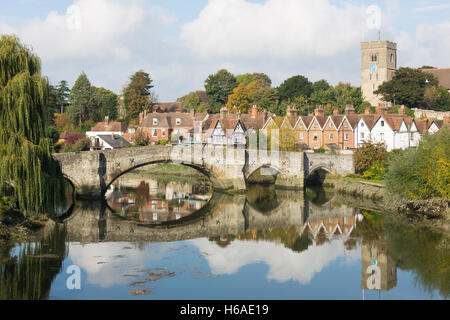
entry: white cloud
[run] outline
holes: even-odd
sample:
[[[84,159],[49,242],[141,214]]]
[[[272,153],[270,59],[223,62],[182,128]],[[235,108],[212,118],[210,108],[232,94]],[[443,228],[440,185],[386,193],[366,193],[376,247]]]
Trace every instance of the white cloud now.
[[[345,262],[360,260],[360,246],[351,251],[346,251],[342,240],[335,240],[326,243],[320,246],[311,246],[305,251],[298,253],[286,248],[282,245],[271,242],[261,241],[256,242],[252,241],[235,241],[225,248],[220,247],[206,239],[191,240],[190,242],[198,247],[201,252],[206,253],[205,257],[213,274],[234,274],[243,266],[254,263],[263,262],[268,265],[269,269],[266,279],[284,282],[293,280],[302,284],[306,284],[310,283],[315,274],[319,273],[332,262],[341,257],[345,257]]]
[[[110,58],[126,61],[132,57],[132,50],[142,42],[146,42],[150,40],[147,36],[154,33],[158,25],[164,25],[173,20],[156,7],[149,7],[141,0],[124,1],[120,0],[75,0],[73,4],[65,14],[60,14],[56,12],[50,12],[44,20],[34,19],[19,31],[23,41],[32,45],[37,53],[44,59],[53,60],[76,59],[83,59],[96,60]]]
[[[197,54],[202,58],[236,58],[243,59],[257,57],[293,58],[301,56],[329,57],[347,50],[360,40],[367,16],[365,8],[352,5],[347,5],[341,8],[331,5],[328,0],[303,1],[293,0],[267,0],[264,4],[250,2],[245,0],[210,0],[196,20],[184,26],[180,36],[182,41]]]
[[[450,21],[439,24],[422,24],[418,26],[414,35],[412,36],[405,32],[401,32],[397,38],[400,61],[400,66],[419,67],[426,65],[431,65],[437,67],[449,67],[450,37]]]
[[[77,265],[87,273],[88,277],[87,282],[104,288],[119,284],[125,284],[130,282],[130,278],[123,275],[127,275],[140,274],[136,271],[145,267],[148,262],[161,260],[170,246],[167,244],[147,244],[145,249],[139,249],[135,244],[125,243],[100,243],[80,245],[76,243],[71,243],[69,247],[69,256],[73,264]]]

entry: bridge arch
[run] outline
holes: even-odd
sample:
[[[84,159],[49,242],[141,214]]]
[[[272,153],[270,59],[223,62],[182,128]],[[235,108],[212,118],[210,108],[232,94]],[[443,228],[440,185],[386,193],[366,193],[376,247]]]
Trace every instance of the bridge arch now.
[[[305,184],[308,185],[322,185],[327,175],[335,175],[336,173],[331,169],[326,166],[322,165],[318,165],[318,166],[311,168],[305,178]]]
[[[123,171],[119,173],[116,172],[106,185],[102,195],[104,196],[104,194],[112,184],[124,175],[133,171],[137,169],[155,164],[166,163],[170,163],[189,167],[194,169],[202,174],[209,179],[212,184],[214,184],[214,180],[217,178],[213,172],[203,167],[194,164],[184,163],[179,163],[175,161],[167,160],[154,160],[156,161],[151,161],[136,165]]]

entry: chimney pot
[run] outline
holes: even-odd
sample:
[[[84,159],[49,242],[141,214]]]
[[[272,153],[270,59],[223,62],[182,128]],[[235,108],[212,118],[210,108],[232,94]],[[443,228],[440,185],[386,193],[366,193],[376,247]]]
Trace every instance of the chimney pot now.
[[[335,116],[339,115],[339,109],[338,108],[334,108],[333,111],[333,115]]]
[[[366,107],[365,109],[365,113],[366,115],[370,115],[371,113],[371,107]]]

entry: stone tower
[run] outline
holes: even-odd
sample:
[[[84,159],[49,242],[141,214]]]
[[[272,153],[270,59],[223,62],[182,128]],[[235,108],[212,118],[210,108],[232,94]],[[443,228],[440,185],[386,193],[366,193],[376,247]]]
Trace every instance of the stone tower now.
[[[362,58],[361,79],[361,89],[364,98],[374,106],[378,106],[380,102],[383,103],[382,98],[374,93],[383,82],[391,80],[397,68],[397,43],[386,41],[373,41],[371,42],[362,42],[361,45]]]

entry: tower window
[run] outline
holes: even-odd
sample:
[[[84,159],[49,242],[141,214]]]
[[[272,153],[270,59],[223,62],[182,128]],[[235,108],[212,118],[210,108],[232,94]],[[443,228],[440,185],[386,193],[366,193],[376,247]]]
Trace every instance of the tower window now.
[[[377,54],[372,54],[371,56],[371,60],[372,62],[376,62],[377,60]]]
[[[390,54],[390,62],[392,63],[394,59],[394,55],[392,54]]]

